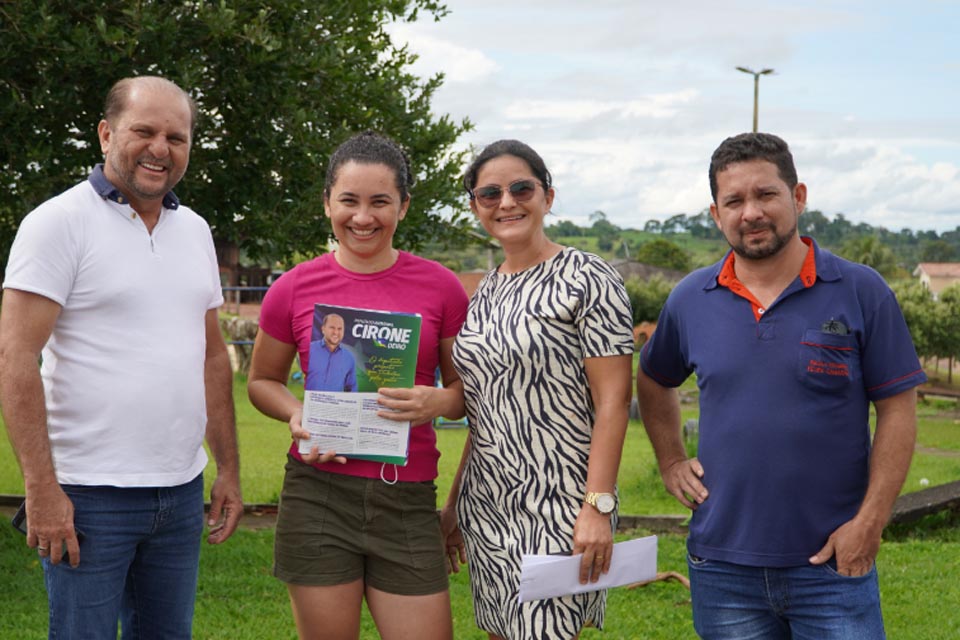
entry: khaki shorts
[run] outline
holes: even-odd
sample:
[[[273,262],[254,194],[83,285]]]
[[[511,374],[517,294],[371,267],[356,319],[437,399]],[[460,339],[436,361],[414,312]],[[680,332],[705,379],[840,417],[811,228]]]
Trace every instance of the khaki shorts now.
[[[436,506],[436,488],[433,482],[399,482],[390,486],[381,480],[356,477],[321,471],[288,456],[276,530],[274,562],[274,575],[283,582],[299,585],[330,586],[349,583],[362,578],[366,585],[388,593],[402,595],[427,595],[447,590],[448,584],[443,545]]]

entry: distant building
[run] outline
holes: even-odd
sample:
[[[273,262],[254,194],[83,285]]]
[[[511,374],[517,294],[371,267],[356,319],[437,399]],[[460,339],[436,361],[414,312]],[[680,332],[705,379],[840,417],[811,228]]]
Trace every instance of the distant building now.
[[[960,282],[960,262],[941,263],[927,262],[919,263],[913,273],[914,276],[919,278],[920,282],[930,290],[935,298],[946,288],[953,284]]]

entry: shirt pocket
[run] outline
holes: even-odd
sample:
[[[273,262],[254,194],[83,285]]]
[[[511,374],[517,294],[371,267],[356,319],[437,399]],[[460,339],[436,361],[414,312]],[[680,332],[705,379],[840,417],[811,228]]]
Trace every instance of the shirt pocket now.
[[[845,335],[829,334],[817,329],[807,329],[804,334],[799,350],[798,367],[798,375],[802,383],[807,387],[820,392],[842,392],[849,388],[852,383],[861,379],[859,351],[855,336],[851,334]]]

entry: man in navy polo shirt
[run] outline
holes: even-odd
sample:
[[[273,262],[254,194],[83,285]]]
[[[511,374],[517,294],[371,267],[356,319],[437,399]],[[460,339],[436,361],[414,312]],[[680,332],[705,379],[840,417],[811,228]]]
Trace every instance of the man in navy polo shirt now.
[[[659,318],[657,329],[643,348],[637,386],[642,416],[667,490],[693,512],[688,543],[694,626],[702,638],[884,638],[875,560],[884,528],[909,467],[916,434],[915,387],[926,380],[897,301],[883,279],[873,269],[838,258],[798,232],[797,221],[806,204],[807,188],[799,182],[787,143],[771,134],[747,133],[726,139],[713,154],[709,172],[712,195],[711,215],[732,249],[718,264],[691,273],[672,291]],[[687,458],[680,434],[679,385],[694,372],[700,392],[700,436],[697,458]],[[870,443],[869,403],[873,402],[877,415],[876,436]]]

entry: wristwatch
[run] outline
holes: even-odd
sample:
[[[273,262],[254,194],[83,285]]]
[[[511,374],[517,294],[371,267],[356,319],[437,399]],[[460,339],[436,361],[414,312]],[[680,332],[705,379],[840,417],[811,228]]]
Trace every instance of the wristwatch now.
[[[600,514],[610,514],[615,509],[617,501],[616,496],[611,493],[587,492],[584,499],[584,502],[595,507]]]

